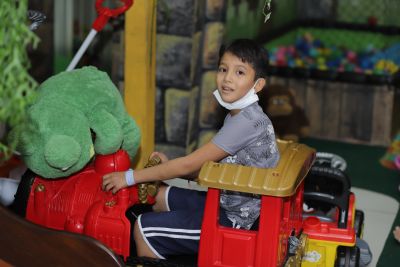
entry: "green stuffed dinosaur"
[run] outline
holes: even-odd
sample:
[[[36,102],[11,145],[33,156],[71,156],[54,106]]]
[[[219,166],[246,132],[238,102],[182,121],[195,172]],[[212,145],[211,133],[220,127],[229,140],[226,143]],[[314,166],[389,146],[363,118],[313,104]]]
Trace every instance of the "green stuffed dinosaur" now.
[[[135,156],[140,142],[140,131],[134,120],[126,112],[119,92],[106,73],[98,70],[94,67],[85,67],[74,71],[63,72],[48,79],[39,87],[37,100],[27,111],[27,125],[19,137],[17,149],[21,154],[28,168],[40,176],[47,178],[53,178],[66,177],[82,169],[90,160],[94,154],[111,154],[121,148],[127,151],[131,159]]]

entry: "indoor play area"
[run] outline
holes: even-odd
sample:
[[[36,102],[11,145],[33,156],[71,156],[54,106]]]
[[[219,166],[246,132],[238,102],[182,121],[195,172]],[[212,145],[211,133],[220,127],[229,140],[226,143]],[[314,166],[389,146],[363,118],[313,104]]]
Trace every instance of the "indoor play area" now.
[[[256,266],[393,267],[400,263],[400,54],[400,2],[395,0],[144,0],[2,0],[0,4],[0,65],[0,266],[168,266],[233,267]],[[252,216],[256,216],[247,228],[238,222]],[[235,94],[242,86],[249,93],[239,96]],[[263,163],[278,154],[275,164]],[[188,209],[181,215],[174,205]],[[258,119],[251,128],[246,122]],[[227,97],[234,91],[235,101]],[[196,219],[199,226],[190,225]]]

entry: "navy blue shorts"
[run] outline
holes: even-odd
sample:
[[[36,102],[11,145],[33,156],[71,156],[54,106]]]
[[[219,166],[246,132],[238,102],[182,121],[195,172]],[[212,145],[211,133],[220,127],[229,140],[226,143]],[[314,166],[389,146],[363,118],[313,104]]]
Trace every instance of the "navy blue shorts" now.
[[[202,221],[206,198],[206,192],[180,188],[176,187],[168,187],[166,191],[166,201],[169,211],[163,212],[151,212],[142,214],[138,218],[139,227],[142,235],[145,241],[149,247],[157,257],[164,259],[171,255],[194,254],[198,252]],[[220,214],[225,218],[225,216]]]

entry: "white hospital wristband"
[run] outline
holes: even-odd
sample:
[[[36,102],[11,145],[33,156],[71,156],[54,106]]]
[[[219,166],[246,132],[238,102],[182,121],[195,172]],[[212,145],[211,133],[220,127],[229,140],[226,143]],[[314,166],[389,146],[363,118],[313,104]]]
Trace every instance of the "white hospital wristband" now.
[[[125,179],[128,186],[131,186],[135,184],[135,181],[133,173],[134,171],[132,169],[128,169],[125,173]]]

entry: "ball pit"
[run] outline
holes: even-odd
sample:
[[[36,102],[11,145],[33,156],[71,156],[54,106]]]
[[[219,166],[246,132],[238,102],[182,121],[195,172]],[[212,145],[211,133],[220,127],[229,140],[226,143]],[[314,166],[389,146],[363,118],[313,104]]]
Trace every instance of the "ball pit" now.
[[[355,51],[345,47],[341,47],[333,45],[326,45],[323,41],[316,38],[310,33],[306,33],[296,39],[294,44],[276,46],[269,49],[270,55],[270,63],[272,66],[293,68],[296,67],[321,70],[321,71],[332,70],[339,72],[351,72],[364,74],[385,75],[392,75],[400,70],[400,43],[393,44],[383,49],[376,49],[373,44],[366,44],[364,48],[359,51]]]

